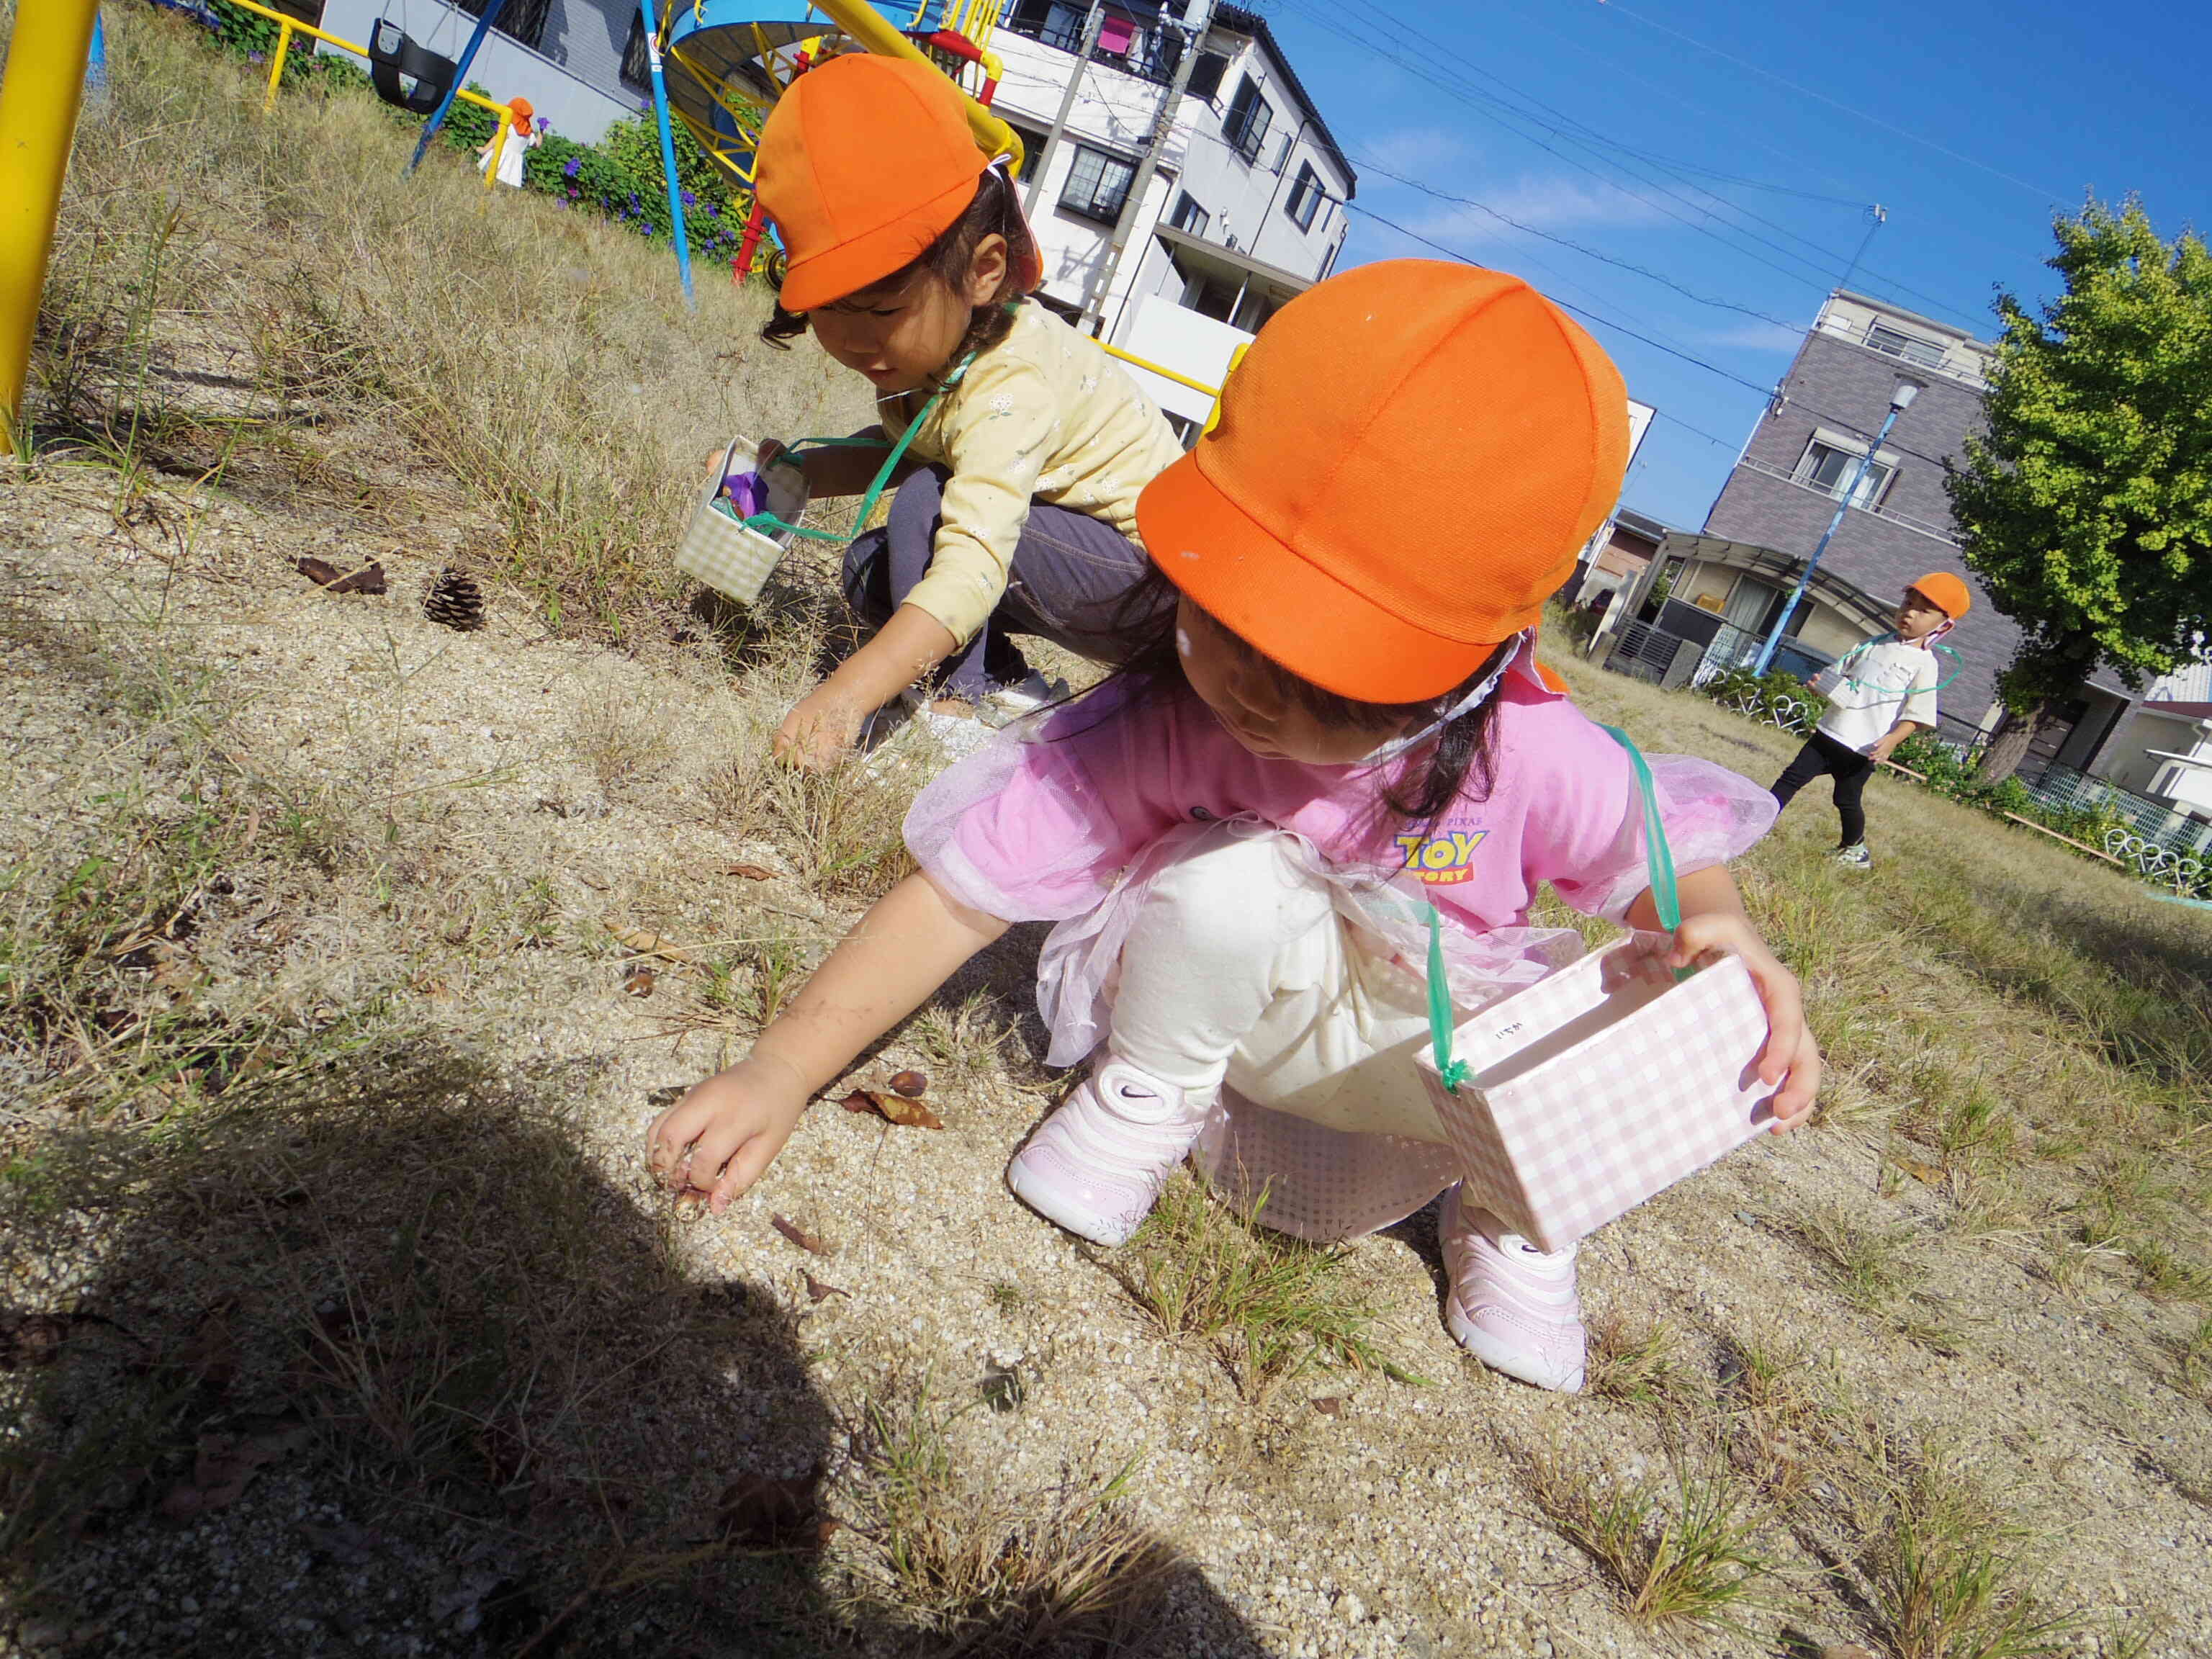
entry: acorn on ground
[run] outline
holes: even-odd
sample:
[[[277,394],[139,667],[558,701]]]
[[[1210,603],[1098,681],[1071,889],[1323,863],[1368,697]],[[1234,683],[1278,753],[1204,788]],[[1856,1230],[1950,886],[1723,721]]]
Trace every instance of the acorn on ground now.
[[[422,606],[425,615],[433,622],[463,632],[481,629],[485,624],[485,604],[481,592],[471,577],[450,567],[441,571],[426,589]]]

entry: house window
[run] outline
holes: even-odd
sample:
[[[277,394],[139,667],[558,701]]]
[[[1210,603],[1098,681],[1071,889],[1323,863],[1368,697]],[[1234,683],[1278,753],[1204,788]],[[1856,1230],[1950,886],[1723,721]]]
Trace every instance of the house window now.
[[[1210,220],[1210,215],[1196,203],[1187,191],[1181,195],[1170,222],[1172,228],[1197,237],[1203,237]]]
[[[1080,45],[1087,13],[1082,7],[1063,3],[1059,0],[1018,0],[1002,19],[1004,27],[1060,50],[1073,53]]]
[[[1186,89],[1187,94],[1212,103],[1219,95],[1220,86],[1230,61],[1226,53],[1208,52],[1200,54],[1194,63]]]
[[[1103,10],[1092,58],[1139,77],[1164,84],[1171,81],[1183,47],[1180,32],[1154,21],[1141,21],[1130,13],[1109,8]],[[1070,4],[1062,0],[1016,0],[1000,19],[1000,27],[1071,54],[1080,47],[1089,14],[1087,4]]]
[[[1248,163],[1257,159],[1272,123],[1272,109],[1261,94],[1259,85],[1249,74],[1241,82],[1231,101],[1224,125],[1224,137]]]
[[[540,46],[550,8],[550,0],[506,0],[494,24],[495,31],[534,50]],[[471,16],[481,16],[486,8],[487,0],[457,0],[460,9]]]
[[[1285,205],[1286,214],[1302,231],[1311,228],[1322,194],[1320,179],[1309,162],[1301,162],[1297,178]]]
[[[1863,454],[1815,437],[1809,441],[1792,476],[1794,481],[1833,497],[1840,497]],[[1893,476],[1893,467],[1878,459],[1868,464],[1852,494],[1850,505],[1872,511],[1882,499]]]
[[[1065,210],[1095,220],[1111,223],[1118,218],[1134,175],[1133,164],[1086,146],[1079,146],[1058,204]]]
[[[619,77],[623,85],[641,94],[650,95],[650,69],[642,12],[641,7],[634,9],[619,69]]]
[[[1944,343],[1924,338],[1875,321],[1869,324],[1865,343],[1869,349],[1929,368],[1942,368],[1947,356]]]

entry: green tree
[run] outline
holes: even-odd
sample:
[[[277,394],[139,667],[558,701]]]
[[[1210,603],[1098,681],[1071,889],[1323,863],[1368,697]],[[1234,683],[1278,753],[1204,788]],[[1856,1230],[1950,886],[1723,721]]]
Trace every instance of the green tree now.
[[[2053,708],[2102,665],[2133,687],[2188,659],[2212,616],[2212,250],[2193,232],[2165,242],[2133,197],[2115,211],[2092,198],[2081,213],[2054,221],[2057,252],[2047,263],[2064,278],[2065,293],[2034,315],[2008,292],[1996,301],[2004,325],[1991,377],[1986,435],[1970,439],[1948,483],[1968,564],[2023,636],[2015,657],[1999,678],[1999,693],[2014,716],[1984,765],[1985,781],[2008,776]]]

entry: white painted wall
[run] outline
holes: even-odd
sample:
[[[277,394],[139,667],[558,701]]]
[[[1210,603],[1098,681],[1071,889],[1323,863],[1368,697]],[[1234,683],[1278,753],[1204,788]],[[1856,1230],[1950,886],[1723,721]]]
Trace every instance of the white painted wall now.
[[[532,50],[494,30],[488,34],[466,76],[501,103],[519,95],[526,98],[558,135],[579,143],[594,143],[614,121],[644,109],[648,100],[631,93],[619,80],[619,65],[636,0],[552,0],[540,49]],[[477,20],[437,0],[325,0],[321,27],[332,34],[366,44],[379,16],[398,22],[418,45],[457,59]]]
[[[1253,337],[1157,295],[1139,295],[1131,311],[1131,323],[1119,343],[1135,354],[1217,386],[1225,376],[1236,348]],[[1202,424],[1211,411],[1212,398],[1130,364],[1125,364],[1146,394],[1167,411]]]

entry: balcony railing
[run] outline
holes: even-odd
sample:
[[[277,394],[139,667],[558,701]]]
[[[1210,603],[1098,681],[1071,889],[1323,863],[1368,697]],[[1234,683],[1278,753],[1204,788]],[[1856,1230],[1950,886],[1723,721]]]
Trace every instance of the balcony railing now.
[[[1140,80],[1164,86],[1171,83],[1183,49],[1181,37],[1165,29],[1139,30],[1127,52],[1113,52],[1102,45],[1095,45],[1090,60],[1119,70]],[[999,29],[1028,38],[1057,50],[1073,55],[1082,44],[1083,15],[1060,11],[1057,23],[1051,15],[1042,19],[1008,12],[1000,19]]]
[[[1959,544],[1951,529],[1924,521],[1881,502],[1871,507],[1856,506],[1856,510],[1863,512],[1955,549]],[[1838,499],[1838,494],[1809,481],[1801,479],[1790,472],[1759,461],[1747,455],[1739,463],[1740,467],[1802,489],[1832,501]]]
[[[1958,361],[1961,356],[1978,362],[1979,356],[1959,348],[1947,348],[1940,358],[1933,362],[1927,348],[1934,344],[1883,324],[1877,319],[1859,325],[1838,317],[1830,316],[1819,323],[1820,331],[1904,363],[1911,368],[1938,375],[1986,394],[1990,383],[1978,368],[1966,367]]]

